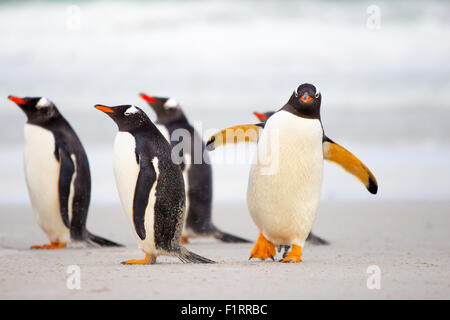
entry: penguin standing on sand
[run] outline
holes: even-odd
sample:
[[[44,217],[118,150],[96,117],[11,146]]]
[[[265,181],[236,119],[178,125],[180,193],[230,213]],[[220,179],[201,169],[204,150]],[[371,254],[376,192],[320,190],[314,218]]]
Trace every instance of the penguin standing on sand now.
[[[27,122],[24,129],[25,137],[24,160],[25,177],[32,206],[37,216],[39,224],[49,239],[50,244],[31,246],[35,249],[60,249],[72,242],[86,242],[91,245],[108,246],[121,246],[113,242],[92,234],[86,230],[86,223],[91,191],[91,181],[88,160],[84,149],[78,137],[70,125],[60,113],[54,104],[44,97],[29,97],[21,98],[9,95],[9,100],[15,102],[27,116]]]
[[[240,140],[234,139],[224,139],[233,130],[239,129],[248,135],[245,141],[257,142],[257,155],[257,160],[251,167],[248,184],[247,199],[248,208],[253,220],[260,230],[260,234],[249,258],[274,259],[276,246],[292,246],[291,250],[283,257],[282,262],[302,262],[302,249],[306,239],[311,230],[318,208],[321,192],[324,158],[341,164],[345,169],[358,177],[371,193],[375,194],[378,188],[375,178],[367,167],[352,154],[324,135],[320,114],[321,94],[317,88],[310,84],[302,84],[294,91],[286,105],[270,117],[265,124],[238,126],[223,130],[208,141],[207,148],[212,151],[217,146]],[[248,131],[257,131],[258,134],[249,135]]]
[[[172,162],[170,145],[156,127],[141,109],[131,105],[124,105],[111,107],[96,104],[95,108],[105,113],[112,118],[119,128],[114,143],[114,157],[113,164],[116,183],[123,208],[129,219],[140,248],[146,255],[144,260],[128,260],[124,264],[154,264],[158,255],[168,255],[178,257],[182,262],[205,263],[214,263],[212,261],[190,252],[179,244],[184,221],[185,199],[184,182],[180,166]]]
[[[311,231],[306,240],[309,243],[317,245],[329,245],[328,241],[316,235]],[[264,123],[276,112],[274,111],[271,111],[263,113],[256,112],[252,113],[263,123]],[[289,247],[288,247],[286,248],[284,249],[289,249]],[[286,250],[284,251],[287,252]]]
[[[212,168],[207,153],[204,152],[205,145],[201,137],[194,128],[188,121],[180,106],[176,100],[172,98],[168,98],[149,96],[143,93],[139,95],[150,105],[157,115],[157,119],[156,123],[158,127],[172,146],[178,145],[182,147],[180,151],[184,153],[176,155],[182,158],[180,160],[185,183],[186,201],[186,210],[185,223],[182,235],[182,241],[187,242],[188,237],[205,237],[212,236],[217,239],[224,242],[249,242],[249,241],[224,232],[218,229],[212,222],[212,194],[213,190],[212,181]],[[185,130],[189,135],[190,139],[184,139],[180,142],[171,140],[170,138],[175,130]],[[196,162],[192,153],[197,152],[202,157],[200,161]]]

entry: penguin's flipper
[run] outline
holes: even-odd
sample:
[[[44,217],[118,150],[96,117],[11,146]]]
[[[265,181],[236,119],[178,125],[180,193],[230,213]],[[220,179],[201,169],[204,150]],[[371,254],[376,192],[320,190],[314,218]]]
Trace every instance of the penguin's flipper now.
[[[80,194],[80,190],[85,193],[87,192],[87,187],[83,185],[81,186],[77,186],[77,182],[72,180],[77,176],[75,175],[76,169],[75,164],[69,153],[62,146],[57,149],[57,154],[55,154],[59,160],[59,177],[58,186],[60,210],[63,222],[70,230],[72,240],[77,240],[86,241],[89,243],[101,246],[124,246],[114,242],[93,234],[86,230],[85,231],[85,226],[87,215],[87,207],[79,204],[80,198],[84,199],[87,196],[84,194]],[[72,205],[72,218],[69,222],[69,206]],[[61,248],[61,244],[57,244],[56,248]],[[70,197],[72,193],[72,203],[70,203]],[[50,245],[51,250],[55,245]],[[33,248],[38,248],[37,246]]]
[[[206,144],[206,149],[209,151],[215,150],[218,147],[228,144],[234,144],[242,142],[248,142],[257,143],[261,132],[261,129],[264,128],[264,123],[257,124],[249,124],[239,125],[231,127],[224,129],[210,137]]]
[[[358,178],[366,187],[371,194],[376,194],[378,189],[378,185],[376,180],[374,176],[368,168],[355,156],[350,152],[343,147],[337,144],[326,136],[324,136],[323,143],[323,147],[324,159],[335,162],[345,169],[345,170]]]
[[[140,169],[136,184],[134,192],[133,209],[133,219],[134,225],[136,232],[142,241],[146,238],[146,233],[144,224],[145,218],[145,211],[147,207],[150,193],[150,191],[156,180],[156,172],[152,162],[145,157],[139,156],[137,158]]]
[[[58,186],[59,196],[60,212],[64,223],[66,227],[70,228],[69,213],[69,199],[71,190],[72,180],[74,177],[75,170],[75,166],[69,154],[65,149],[59,148],[58,150],[59,172]]]
[[[212,264],[217,263],[214,261],[206,258],[189,251],[185,248],[181,246],[180,251],[174,254],[184,263],[197,263]]]

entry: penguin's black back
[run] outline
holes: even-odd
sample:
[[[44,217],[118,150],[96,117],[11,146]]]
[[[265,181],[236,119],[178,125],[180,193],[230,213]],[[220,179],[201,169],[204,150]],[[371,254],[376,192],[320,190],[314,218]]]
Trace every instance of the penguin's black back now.
[[[156,157],[158,160],[158,168],[155,168],[159,174],[156,181],[156,191],[155,195],[156,199],[154,207],[154,232],[155,244],[158,249],[162,249],[170,251],[179,246],[179,239],[181,235],[185,202],[185,194],[183,176],[179,165],[176,165],[171,158],[171,148],[164,137],[152,123],[151,125],[128,131],[134,137],[136,145],[135,149],[136,153],[136,162],[145,161],[149,163]],[[148,190],[135,190],[135,193],[140,192],[148,192]]]
[[[200,136],[195,130],[193,126],[185,119],[180,119],[164,124],[171,136],[174,131],[178,129],[186,129],[190,134],[191,139],[188,141],[181,141],[190,149],[193,157],[194,152],[198,152],[198,156],[204,156],[199,162],[192,158],[187,177],[188,189],[189,208],[188,209],[186,223],[187,227],[200,234],[205,234],[216,230],[211,220],[212,212],[212,197],[213,193],[212,180],[212,167],[210,163],[208,155],[205,151],[205,144]],[[177,145],[179,141],[171,141],[172,146]],[[186,164],[182,163],[181,168],[183,171]],[[196,147],[200,150],[195,150]]]

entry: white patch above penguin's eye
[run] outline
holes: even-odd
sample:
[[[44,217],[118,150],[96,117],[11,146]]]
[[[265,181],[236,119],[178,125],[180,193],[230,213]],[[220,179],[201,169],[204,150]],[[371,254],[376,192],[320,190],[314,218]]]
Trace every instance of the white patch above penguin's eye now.
[[[316,87],[316,91],[315,96],[317,99],[320,95],[320,91],[318,87]]]
[[[140,111],[134,106],[132,106],[130,107],[126,110],[124,114],[127,116],[131,115],[132,114],[138,113]]]
[[[177,107],[178,104],[176,100],[172,98],[170,98],[163,104],[164,108],[168,109]]]
[[[36,105],[36,108],[39,109],[49,107],[51,104],[51,102],[47,99],[44,97],[42,97],[38,102]]]

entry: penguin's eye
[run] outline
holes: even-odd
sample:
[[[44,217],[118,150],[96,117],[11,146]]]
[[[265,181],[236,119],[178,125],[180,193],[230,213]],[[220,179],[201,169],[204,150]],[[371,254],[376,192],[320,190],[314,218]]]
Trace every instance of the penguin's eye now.
[[[318,90],[315,95],[315,98],[319,98],[320,94],[320,93]]]

